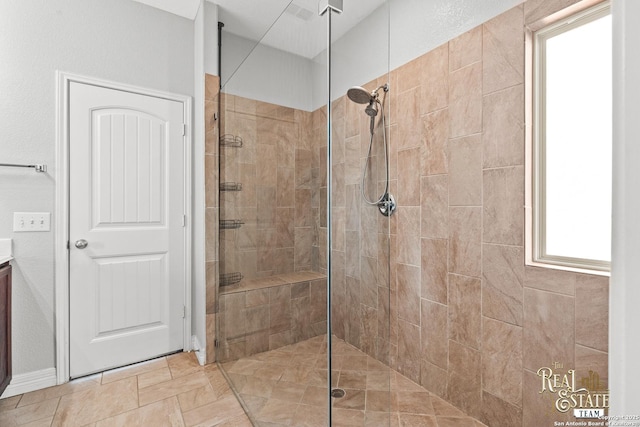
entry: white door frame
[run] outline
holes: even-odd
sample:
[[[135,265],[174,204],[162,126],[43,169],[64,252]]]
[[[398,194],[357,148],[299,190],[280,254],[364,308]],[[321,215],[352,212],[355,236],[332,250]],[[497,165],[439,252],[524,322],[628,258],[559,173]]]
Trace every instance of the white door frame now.
[[[161,98],[182,103],[184,107],[184,122],[188,125],[184,136],[185,158],[185,203],[184,210],[187,220],[184,228],[185,256],[185,276],[184,303],[186,307],[183,329],[184,351],[191,351],[191,278],[192,274],[191,251],[192,229],[191,225],[192,183],[192,146],[191,142],[192,104],[192,97],[118,83],[64,72],[56,71],[56,170],[54,230],[55,302],[55,344],[57,385],[68,382],[70,377],[69,344],[69,253],[68,249],[69,233],[69,91],[71,82],[76,82],[138,94]]]

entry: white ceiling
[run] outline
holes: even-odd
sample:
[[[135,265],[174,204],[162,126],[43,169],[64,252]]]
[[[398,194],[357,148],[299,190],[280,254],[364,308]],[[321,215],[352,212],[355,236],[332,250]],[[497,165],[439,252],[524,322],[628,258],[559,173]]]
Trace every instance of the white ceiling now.
[[[198,9],[200,1],[198,0],[133,0],[135,1],[181,16],[192,20],[194,19]]]
[[[313,58],[326,48],[326,21],[318,16],[318,0],[207,0],[219,5],[219,20],[225,24],[223,31],[255,41],[261,40],[263,44],[307,58]],[[383,4],[386,0],[345,0],[343,13],[333,20],[332,35],[334,40],[339,38],[359,22]],[[200,0],[134,0],[190,19],[194,19]]]

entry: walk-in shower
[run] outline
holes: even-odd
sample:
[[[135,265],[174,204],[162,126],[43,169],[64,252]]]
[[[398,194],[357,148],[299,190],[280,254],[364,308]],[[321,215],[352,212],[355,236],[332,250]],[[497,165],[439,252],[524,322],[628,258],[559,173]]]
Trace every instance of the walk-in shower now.
[[[218,293],[215,304],[216,358],[254,425],[341,425],[355,421],[360,425],[391,426],[391,385],[397,382],[389,364],[395,351],[392,343],[390,267],[391,212],[395,209],[390,192],[389,144],[389,83],[388,63],[380,60],[377,67],[365,67],[359,55],[388,54],[388,32],[389,6],[385,0],[367,0],[340,13],[338,1],[330,0],[324,13],[303,12],[304,2],[292,3],[272,25],[261,42],[249,49],[237,69],[226,69],[234,58],[230,53],[222,62],[223,85],[221,91],[217,172],[219,209],[209,211],[218,228],[218,240],[209,245],[217,255],[207,272],[215,276]],[[352,55],[341,55],[343,49],[354,49],[348,42],[354,27],[363,28],[373,25],[380,28],[374,44],[361,47]],[[248,44],[227,20],[222,34],[224,53]],[[345,94],[352,83],[361,84],[365,88]],[[272,49],[285,38],[288,51]],[[351,103],[351,96],[365,108]]]
[[[347,97],[352,101],[359,104],[366,104],[365,113],[370,117],[369,134],[369,144],[368,151],[362,173],[361,186],[361,193],[364,200],[367,204],[377,206],[382,215],[388,216],[392,215],[396,209],[396,205],[394,197],[389,192],[389,150],[386,133],[386,121],[384,111],[384,104],[386,99],[386,95],[389,91],[389,85],[385,83],[371,92],[359,86],[350,87],[347,92]],[[380,121],[382,130],[385,170],[385,185],[384,190],[380,196],[373,200],[368,197],[366,187],[366,177],[371,159],[375,133],[375,119],[378,114],[378,105],[381,112],[381,116]],[[379,92],[382,89],[383,95],[381,102]]]

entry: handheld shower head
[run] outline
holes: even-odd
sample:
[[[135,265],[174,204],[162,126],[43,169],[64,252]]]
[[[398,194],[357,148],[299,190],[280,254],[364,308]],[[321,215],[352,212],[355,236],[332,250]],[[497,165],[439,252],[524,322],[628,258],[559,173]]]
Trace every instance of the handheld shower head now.
[[[371,117],[375,117],[378,113],[378,109],[377,105],[378,101],[377,100],[372,98],[369,102],[368,106],[365,109],[366,114]]]

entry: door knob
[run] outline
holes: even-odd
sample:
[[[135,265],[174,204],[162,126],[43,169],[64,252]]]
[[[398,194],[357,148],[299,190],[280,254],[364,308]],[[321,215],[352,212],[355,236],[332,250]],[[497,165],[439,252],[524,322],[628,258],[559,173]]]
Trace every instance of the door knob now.
[[[82,239],[75,241],[75,247],[79,249],[84,249],[88,246],[88,242],[86,240]]]

